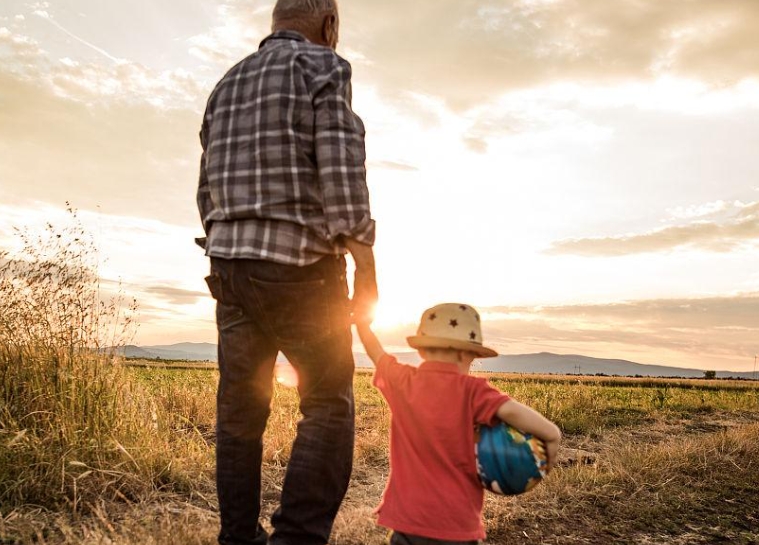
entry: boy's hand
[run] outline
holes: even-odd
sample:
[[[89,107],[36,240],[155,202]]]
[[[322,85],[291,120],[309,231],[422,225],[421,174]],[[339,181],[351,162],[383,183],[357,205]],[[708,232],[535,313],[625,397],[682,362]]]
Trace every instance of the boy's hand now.
[[[547,463],[545,471],[549,474],[557,462],[560,439],[555,439],[548,441],[544,441],[546,448],[546,453]]]
[[[545,443],[547,463],[546,473],[550,472],[556,464],[559,444],[561,439],[561,431],[557,426],[535,410],[511,398],[502,404],[497,411],[498,418],[523,432],[529,433],[541,439]]]

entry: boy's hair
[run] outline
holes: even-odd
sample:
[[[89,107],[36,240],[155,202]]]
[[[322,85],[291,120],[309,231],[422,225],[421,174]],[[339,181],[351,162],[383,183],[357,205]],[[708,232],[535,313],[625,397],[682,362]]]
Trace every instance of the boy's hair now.
[[[431,356],[442,355],[440,354],[452,355],[455,353],[463,352],[477,355],[471,351],[456,348],[446,347],[425,347],[417,349],[420,351]]]

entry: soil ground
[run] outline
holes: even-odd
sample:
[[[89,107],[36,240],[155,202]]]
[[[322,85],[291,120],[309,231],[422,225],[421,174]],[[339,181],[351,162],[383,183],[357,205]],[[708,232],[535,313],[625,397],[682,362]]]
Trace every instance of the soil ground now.
[[[682,419],[674,418],[655,422],[648,426],[623,428],[590,435],[567,436],[562,444],[560,462],[554,474],[528,494],[510,498],[487,494],[484,515],[488,532],[487,545],[540,543],[561,545],[590,544],[695,545],[718,543],[742,545],[759,544],[759,460],[756,449],[730,451],[731,433],[748,433],[759,442],[759,414],[714,412]],[[31,506],[0,514],[0,544],[112,544],[209,545],[215,543],[218,520],[212,486],[186,497],[173,494],[157,494],[149,501],[133,504],[122,502],[91,506],[86,517],[52,512]],[[351,486],[335,525],[332,545],[380,545],[386,539],[386,531],[374,525],[372,511],[381,495],[388,469],[384,461],[360,464],[355,468]],[[263,500],[263,514],[266,518],[275,509],[283,468],[269,464],[263,473],[268,484]],[[695,459],[677,449],[677,445],[687,443]],[[662,460],[671,460],[663,467],[654,467]],[[631,467],[618,467],[627,458]]]

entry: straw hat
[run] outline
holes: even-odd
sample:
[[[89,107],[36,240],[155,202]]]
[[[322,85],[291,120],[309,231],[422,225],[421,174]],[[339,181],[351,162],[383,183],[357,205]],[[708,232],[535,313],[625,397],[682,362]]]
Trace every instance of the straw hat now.
[[[470,351],[481,357],[493,357],[498,355],[496,351],[482,345],[482,336],[479,315],[475,309],[469,305],[456,303],[444,303],[426,310],[422,316],[415,336],[406,337],[408,344],[414,348],[449,348]]]

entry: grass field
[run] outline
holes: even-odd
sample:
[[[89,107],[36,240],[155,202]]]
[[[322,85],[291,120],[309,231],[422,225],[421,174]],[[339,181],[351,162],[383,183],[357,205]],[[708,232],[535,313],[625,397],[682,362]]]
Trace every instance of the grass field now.
[[[755,382],[515,375],[488,375],[492,383],[556,421],[565,434],[558,468],[537,489],[515,499],[487,495],[485,516],[490,543],[641,543],[646,544],[759,543],[759,384]],[[4,544],[213,544],[217,530],[213,460],[216,370],[207,369],[130,368],[101,359],[80,364],[58,355],[56,380],[36,383],[27,377],[23,387],[18,383],[21,362],[6,354],[0,403],[0,542]],[[357,411],[357,441],[353,479],[333,532],[333,545],[380,545],[387,533],[374,525],[372,511],[379,499],[388,470],[388,407],[371,385],[371,372],[357,372],[355,379]],[[296,390],[276,384],[273,411],[266,436],[264,514],[269,515],[275,507],[298,416]],[[88,373],[86,382],[72,379],[82,372]]]

